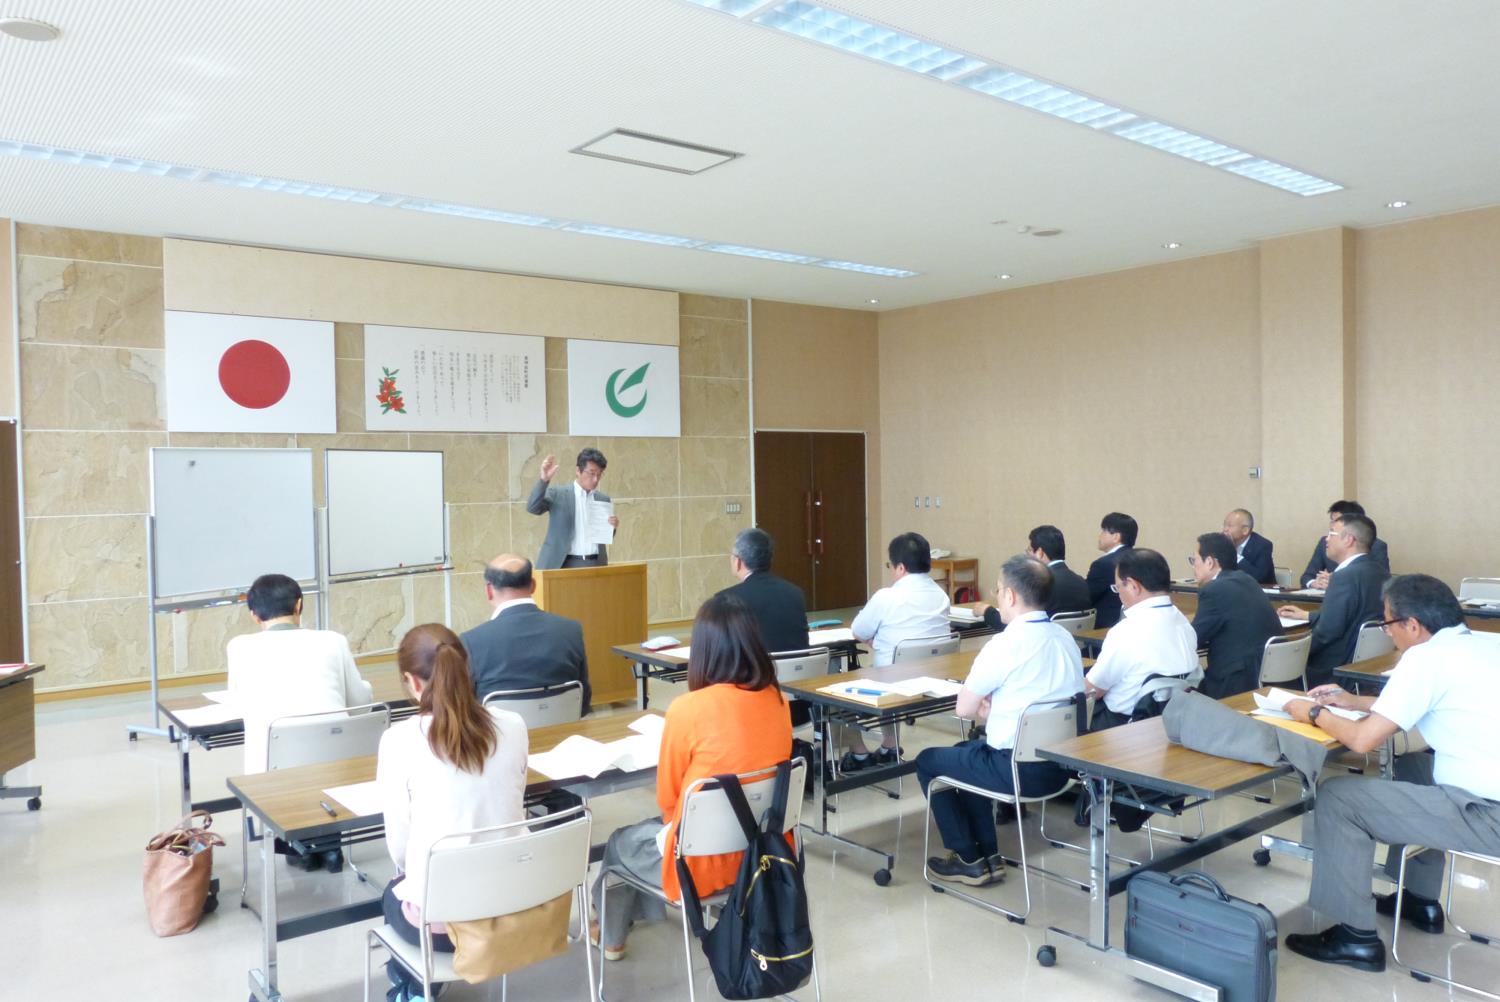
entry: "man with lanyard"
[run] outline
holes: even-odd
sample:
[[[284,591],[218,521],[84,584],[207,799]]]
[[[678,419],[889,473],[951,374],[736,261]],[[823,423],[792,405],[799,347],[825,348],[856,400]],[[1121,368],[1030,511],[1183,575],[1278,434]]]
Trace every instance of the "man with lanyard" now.
[[[997,587],[998,610],[1008,629],[990,639],[979,653],[956,700],[957,716],[986,722],[986,736],[951,747],[927,748],[916,759],[918,780],[925,794],[932,779],[940,775],[1004,793],[1015,793],[1011,758],[1017,723],[1032,702],[1070,698],[1083,690],[1082,662],[1076,641],[1064,628],[1050,621],[1045,611],[1053,575],[1046,565],[1031,556],[1017,555],[1004,564]],[[964,791],[949,789],[932,796],[932,810],[949,855],[928,859],[929,870],[940,879],[981,886],[1003,878],[1004,863],[999,854],[992,800]],[[1054,763],[1022,763],[1016,768],[1024,796],[1044,796],[1064,787],[1069,775]]]
[[[1500,733],[1493,720],[1493,691],[1500,674],[1500,641],[1490,635],[1470,633],[1455,595],[1444,583],[1428,575],[1412,574],[1391,579],[1384,589],[1384,624],[1401,657],[1379,697],[1354,696],[1334,685],[1318,686],[1285,707],[1296,720],[1313,723],[1354,753],[1374,751],[1399,730],[1418,729],[1432,749],[1397,758],[1395,782],[1345,775],[1322,783],[1317,791],[1311,908],[1337,923],[1319,933],[1287,935],[1287,948],[1311,959],[1376,972],[1385,970],[1385,949],[1375,930],[1376,912],[1393,915],[1398,910],[1394,895],[1371,897],[1370,875],[1377,841],[1390,845],[1385,870],[1394,880],[1407,842],[1429,848],[1408,862],[1405,898],[1398,917],[1427,932],[1441,932],[1444,917],[1437,901],[1444,860],[1441,848],[1500,855]],[[1349,719],[1328,711],[1330,707],[1369,712],[1361,719]]]

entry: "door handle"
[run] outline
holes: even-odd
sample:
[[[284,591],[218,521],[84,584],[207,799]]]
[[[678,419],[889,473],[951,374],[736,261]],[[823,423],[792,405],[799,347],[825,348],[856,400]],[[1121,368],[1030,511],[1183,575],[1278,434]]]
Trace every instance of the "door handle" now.
[[[814,552],[813,547],[813,523],[814,519],[813,512],[813,497],[811,492],[804,492],[804,509],[805,547],[807,556],[812,556]]]
[[[816,512],[816,526],[815,541],[818,556],[824,555],[825,551],[824,541],[825,531],[825,509],[823,505],[823,496],[820,490],[815,496],[814,505]]]

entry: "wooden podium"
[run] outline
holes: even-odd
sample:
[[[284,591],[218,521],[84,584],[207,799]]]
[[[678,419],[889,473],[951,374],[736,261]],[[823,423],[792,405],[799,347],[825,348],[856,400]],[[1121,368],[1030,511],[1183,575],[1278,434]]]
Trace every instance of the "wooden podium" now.
[[[594,705],[636,699],[636,684],[628,661],[614,654],[610,648],[618,645],[639,643],[647,637],[647,577],[645,563],[623,563],[594,567],[542,570],[536,572],[535,600],[542,609],[577,621],[582,625]]]

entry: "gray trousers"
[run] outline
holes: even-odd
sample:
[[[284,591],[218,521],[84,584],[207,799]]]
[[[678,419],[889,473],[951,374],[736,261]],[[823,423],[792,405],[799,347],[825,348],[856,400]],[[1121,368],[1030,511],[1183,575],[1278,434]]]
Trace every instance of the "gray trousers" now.
[[[1326,781],[1318,789],[1315,804],[1314,853],[1310,907],[1326,917],[1359,929],[1374,929],[1377,921],[1370,881],[1377,841],[1390,845],[1384,871],[1395,880],[1405,843],[1500,855],[1500,802],[1485,800],[1456,787],[1433,785],[1433,755],[1418,752],[1398,757],[1395,768],[1396,782],[1343,775]],[[1440,895],[1444,858],[1441,852],[1429,850],[1407,864],[1407,890],[1414,895],[1435,899]]]
[[[662,858],[654,840],[664,821],[658,817],[620,828],[611,834],[606,844],[600,872],[593,886],[593,897],[596,914],[599,910],[606,870],[627,870],[630,875],[654,887],[661,887]],[[601,943],[610,948],[624,943],[632,925],[637,921],[659,921],[665,918],[666,906],[661,900],[627,884],[615,884],[608,889],[608,902],[601,928]]]

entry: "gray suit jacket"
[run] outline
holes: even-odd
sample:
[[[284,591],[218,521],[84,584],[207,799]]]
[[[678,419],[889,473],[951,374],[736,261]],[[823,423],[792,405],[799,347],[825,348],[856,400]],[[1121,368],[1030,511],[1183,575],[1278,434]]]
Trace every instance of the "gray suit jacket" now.
[[[539,478],[529,495],[526,508],[532,515],[541,515],[551,512],[546,535],[540,551],[534,562],[536,569],[553,569],[561,567],[569,553],[575,525],[574,496],[574,484],[570,482],[563,486],[550,486]],[[607,546],[598,547],[600,565],[607,564]],[[611,501],[609,496],[596,490],[593,497],[601,501]]]
[[[529,604],[522,604],[507,609],[498,616],[464,633],[461,638],[470,658],[470,670],[477,694],[481,699],[491,691],[536,688],[576,680],[582,683],[582,712],[587,714],[591,707],[591,692],[586,653],[581,625],[575,621],[549,613]]]

